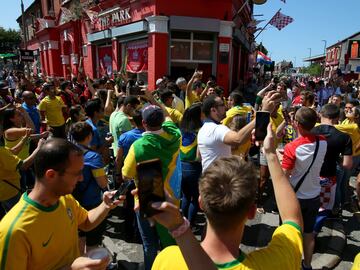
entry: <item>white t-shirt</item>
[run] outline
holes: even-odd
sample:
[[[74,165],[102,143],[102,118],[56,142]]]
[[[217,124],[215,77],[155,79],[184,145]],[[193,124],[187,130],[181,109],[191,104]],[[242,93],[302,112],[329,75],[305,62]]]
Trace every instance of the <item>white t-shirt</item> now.
[[[228,127],[220,124],[217,124],[209,120],[208,120],[202,126],[198,133],[198,147],[201,155],[202,163],[202,167],[203,171],[215,160],[220,157],[231,156],[231,146],[223,143],[224,137],[230,130]]]

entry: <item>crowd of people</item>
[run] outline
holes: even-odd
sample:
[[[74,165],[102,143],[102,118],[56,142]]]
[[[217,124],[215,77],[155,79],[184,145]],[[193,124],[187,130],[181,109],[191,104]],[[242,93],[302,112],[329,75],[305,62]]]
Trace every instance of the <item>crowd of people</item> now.
[[[349,185],[349,177],[357,176],[360,163],[360,81],[345,82],[340,75],[326,81],[317,78],[297,79],[284,76],[253,82],[251,89],[237,88],[226,97],[223,88],[217,84],[215,76],[204,78],[202,71],[196,70],[190,78],[173,78],[165,76],[156,81],[156,91],[149,91],[143,81],[120,74],[93,80],[83,74],[72,76],[71,80],[41,76],[30,77],[21,72],[3,70],[0,80],[0,212],[0,269],[105,269],[110,258],[92,259],[86,257],[88,253],[101,245],[109,212],[121,203],[126,211],[126,234],[130,237],[138,232],[142,240],[145,269],[310,269],[316,237],[327,218],[341,216],[342,210],[360,206],[353,198]],[[245,255],[239,248],[243,235],[246,221],[264,213],[264,187],[272,183],[276,204],[273,211],[279,214],[280,223],[267,247]],[[149,219],[141,215],[137,188],[139,184],[138,163],[159,158],[166,202],[153,202],[154,215]],[[258,111],[269,113],[270,119],[265,140],[257,141],[253,132],[256,128]],[[192,235],[198,229],[196,222],[198,211],[203,211],[208,220],[201,244]],[[114,200],[116,190],[129,181],[129,191]],[[355,192],[360,196],[360,175]]]

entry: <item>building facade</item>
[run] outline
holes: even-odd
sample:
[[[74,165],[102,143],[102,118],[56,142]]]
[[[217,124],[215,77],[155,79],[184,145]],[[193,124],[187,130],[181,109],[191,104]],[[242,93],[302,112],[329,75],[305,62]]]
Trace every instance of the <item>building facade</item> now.
[[[191,75],[195,69],[203,70],[205,79],[210,75],[215,75],[219,85],[223,86],[226,91],[235,87],[238,81],[246,79],[250,69],[249,59],[252,52],[253,37],[252,28],[247,27],[252,20],[252,4],[246,5],[238,15],[239,8],[244,4],[243,0],[133,0],[39,0],[41,4],[41,10],[42,16],[35,25],[36,33],[35,37],[28,41],[28,49],[38,50],[42,71],[46,75],[54,76],[69,77],[71,73],[76,74],[82,70],[92,78],[107,75],[112,76],[113,72],[125,71],[148,83],[150,89],[154,89],[156,80],[165,75],[173,77]]]

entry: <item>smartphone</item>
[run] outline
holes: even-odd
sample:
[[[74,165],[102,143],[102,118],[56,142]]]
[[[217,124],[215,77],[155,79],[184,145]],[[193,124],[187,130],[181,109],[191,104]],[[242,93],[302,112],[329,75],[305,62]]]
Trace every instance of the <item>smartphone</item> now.
[[[284,119],[286,122],[287,123],[291,123],[291,119],[289,114],[287,110],[283,109],[282,111],[284,118]]]
[[[125,195],[129,189],[130,186],[133,185],[133,180],[128,180],[130,181],[126,181],[123,183],[121,185],[112,198],[111,197],[112,201],[118,200],[121,195]]]
[[[148,218],[160,212],[150,206],[154,202],[160,202],[165,201],[164,187],[163,183],[162,172],[162,168],[160,159],[154,159],[138,163],[137,163],[138,185],[137,183],[139,201],[140,209],[140,215],[144,218]]]
[[[267,127],[270,121],[270,114],[269,112],[259,111],[256,113],[255,126],[255,140],[258,141],[262,141],[265,139],[267,132]]]

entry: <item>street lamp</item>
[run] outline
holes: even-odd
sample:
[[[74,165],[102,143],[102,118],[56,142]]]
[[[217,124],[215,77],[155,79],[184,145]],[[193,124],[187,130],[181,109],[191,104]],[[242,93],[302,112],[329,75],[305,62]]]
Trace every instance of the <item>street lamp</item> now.
[[[312,49],[310,48],[308,48],[309,52],[309,58],[311,58],[312,53]]]
[[[326,54],[327,42],[326,40],[322,40],[323,43],[324,41],[324,54]]]

